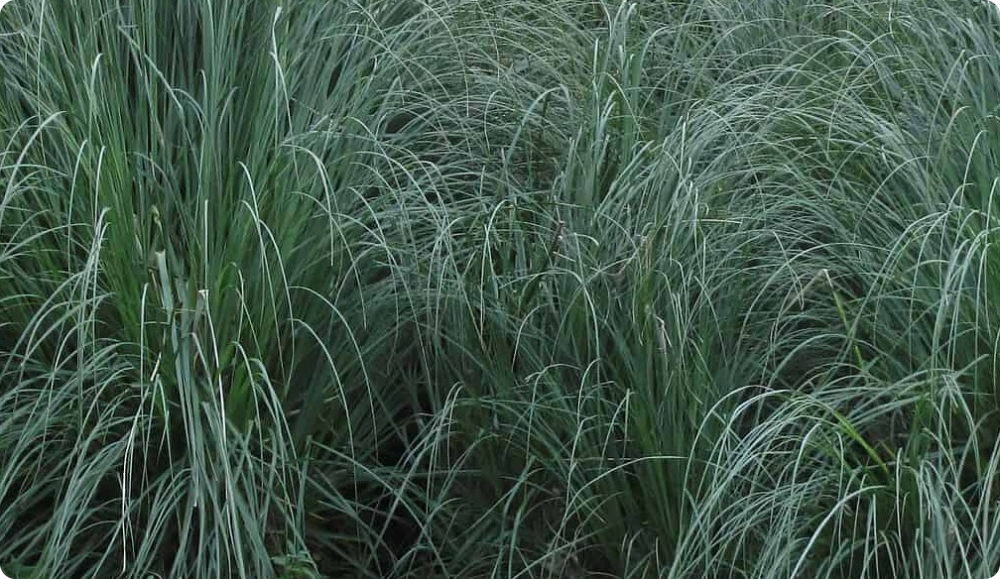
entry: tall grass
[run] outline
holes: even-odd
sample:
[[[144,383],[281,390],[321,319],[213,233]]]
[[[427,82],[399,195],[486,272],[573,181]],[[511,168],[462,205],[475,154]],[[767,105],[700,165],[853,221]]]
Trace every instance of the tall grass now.
[[[860,0],[831,4],[767,0],[745,3],[437,0],[411,1],[87,0],[56,5],[18,0],[0,18],[0,462],[0,566],[17,577],[635,577],[848,578],[989,576],[998,559],[996,384],[998,254],[994,246],[1000,80],[1000,18],[984,3]]]

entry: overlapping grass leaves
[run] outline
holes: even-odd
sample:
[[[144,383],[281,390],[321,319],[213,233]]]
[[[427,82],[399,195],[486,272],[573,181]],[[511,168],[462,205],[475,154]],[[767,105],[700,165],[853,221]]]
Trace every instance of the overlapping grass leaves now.
[[[4,98],[0,104],[0,437],[3,558],[45,576],[227,577],[380,576],[952,577],[992,570],[998,535],[994,503],[996,314],[988,299],[996,284],[995,213],[997,54],[995,15],[966,5],[858,1],[837,7],[779,1],[744,3],[487,2],[137,1],[10,6],[1,18],[16,32],[0,37]]]

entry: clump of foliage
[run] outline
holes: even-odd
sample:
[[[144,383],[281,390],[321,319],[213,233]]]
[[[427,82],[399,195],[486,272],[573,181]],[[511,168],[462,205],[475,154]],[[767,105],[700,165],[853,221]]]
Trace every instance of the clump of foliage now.
[[[836,6],[783,0],[636,3],[601,0],[297,0],[92,0],[55,5],[19,0],[0,13],[0,479],[0,567],[20,577],[429,577],[900,578],[989,576],[1000,552],[996,383],[1000,259],[993,236],[1000,151],[1000,18],[987,3],[849,0]]]

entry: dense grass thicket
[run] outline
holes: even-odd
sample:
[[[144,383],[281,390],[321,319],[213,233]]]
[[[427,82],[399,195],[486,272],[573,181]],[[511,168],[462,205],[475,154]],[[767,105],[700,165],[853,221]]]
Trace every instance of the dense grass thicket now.
[[[293,0],[15,0],[0,13],[0,565],[15,578],[381,578],[945,579],[988,577],[1000,562],[1000,416],[998,412],[1000,252],[1000,15],[988,2],[952,0]]]

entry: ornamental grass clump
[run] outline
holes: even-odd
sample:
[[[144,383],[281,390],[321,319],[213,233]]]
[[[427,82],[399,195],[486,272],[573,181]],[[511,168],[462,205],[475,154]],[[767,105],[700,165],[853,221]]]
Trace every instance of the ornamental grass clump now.
[[[18,0],[0,18],[0,463],[0,565],[15,577],[427,577],[900,578],[989,576],[1000,554],[997,510],[996,345],[996,211],[1000,26],[987,4],[851,0],[838,6],[771,0],[743,3],[440,0],[406,1],[93,0],[57,6]]]

